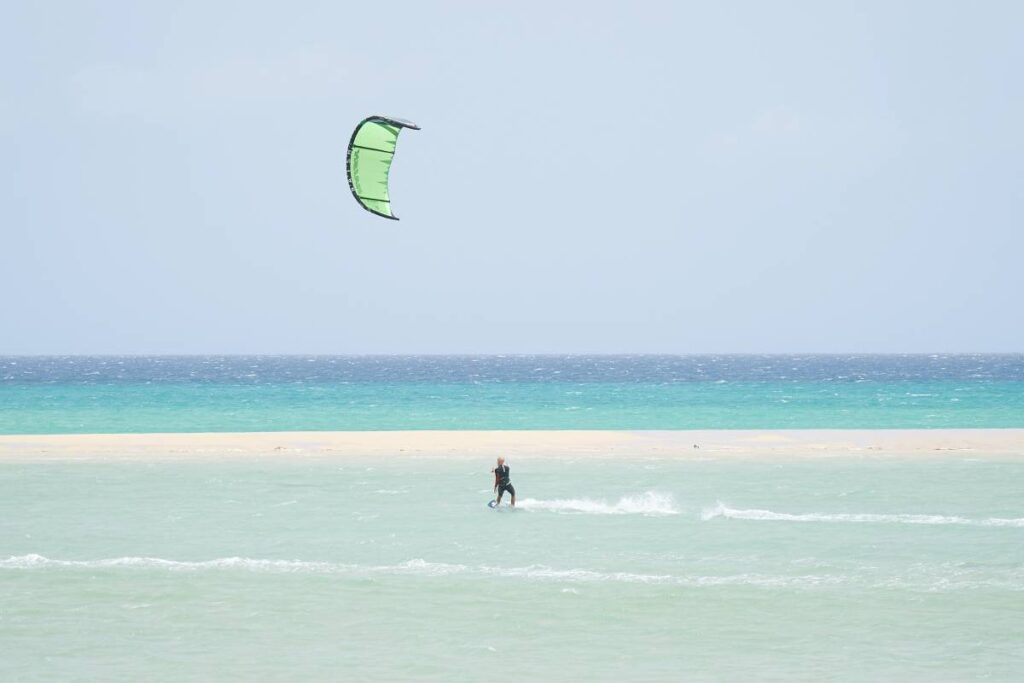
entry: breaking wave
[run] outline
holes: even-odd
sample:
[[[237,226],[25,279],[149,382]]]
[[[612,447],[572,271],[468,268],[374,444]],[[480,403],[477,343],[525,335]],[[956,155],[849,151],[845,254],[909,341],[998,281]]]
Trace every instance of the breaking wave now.
[[[92,560],[54,560],[35,553],[0,560],[0,570],[80,569],[93,570],[152,570],[194,572],[211,571],[246,571],[264,573],[334,574],[357,577],[369,577],[383,575],[398,575],[420,577],[468,576],[514,578],[552,582],[654,584],[681,586],[718,586],[739,585],[762,586],[804,586],[842,582],[842,577],[806,576],[778,576],[751,574],[712,576],[681,576],[624,572],[604,572],[585,569],[558,569],[543,565],[531,565],[523,567],[502,567],[434,562],[416,559],[396,564],[375,566],[293,560],[272,560],[232,557],[201,561],[181,561],[147,557],[126,557]]]
[[[502,567],[437,562],[415,559],[391,565],[369,565],[297,560],[275,560],[232,557],[200,561],[182,561],[148,557],[125,557],[91,560],[54,560],[35,553],[0,560],[0,571],[72,571],[76,570],[190,572],[245,572],[279,574],[328,575],[365,579],[383,576],[402,576],[425,578],[457,576],[482,579],[497,577],[556,583],[585,584],[635,584],[686,588],[747,587],[772,589],[809,590],[849,585],[888,590],[895,589],[936,592],[988,589],[1024,591],[1024,578],[1019,567],[1012,567],[995,577],[978,577],[970,567],[911,567],[908,573],[884,576],[864,572],[862,568],[851,573],[773,574],[747,573],[712,575],[687,574],[683,575],[604,571],[576,568],[560,569],[538,564],[521,567]]]
[[[316,573],[326,573],[343,571],[357,566],[323,562],[254,559],[238,557],[232,557],[201,561],[180,561],[149,557],[124,557],[94,560],[64,560],[52,559],[36,554],[30,554],[19,556],[13,556],[5,560],[0,560],[0,569],[67,568],[90,569],[158,569],[174,571],[235,570],[281,573],[293,572]]]

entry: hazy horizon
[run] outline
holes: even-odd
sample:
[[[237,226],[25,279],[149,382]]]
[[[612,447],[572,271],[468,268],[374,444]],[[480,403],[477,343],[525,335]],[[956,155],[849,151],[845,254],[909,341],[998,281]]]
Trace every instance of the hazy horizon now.
[[[206,353],[202,352],[186,353],[2,353],[0,358],[67,358],[71,357],[96,358],[137,358],[180,357],[187,358],[218,357],[279,357],[358,358],[375,357],[388,358],[411,357],[486,357],[490,358],[519,357],[550,357],[554,358],[575,357],[635,357],[639,356],[692,357],[776,357],[780,358],[811,357],[927,357],[933,358],[983,356],[1024,356],[1024,352],[1013,351],[999,352],[944,352],[940,351],[888,352],[813,352],[695,352],[691,353],[629,352],[604,352],[582,353],[573,352],[503,353],[499,352],[485,353],[438,352],[430,353],[303,353],[299,352],[279,353]]]

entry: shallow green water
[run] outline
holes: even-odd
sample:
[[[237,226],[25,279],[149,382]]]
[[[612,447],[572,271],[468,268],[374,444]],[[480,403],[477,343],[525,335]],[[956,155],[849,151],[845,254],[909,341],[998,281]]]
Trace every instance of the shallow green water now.
[[[1024,674],[1024,463],[979,458],[934,460],[837,459],[793,462],[521,459],[510,462],[521,505],[516,511],[489,511],[489,461],[396,458],[323,461],[8,463],[0,471],[0,680],[219,679],[478,680],[499,675],[544,680],[879,680],[1019,680]]]

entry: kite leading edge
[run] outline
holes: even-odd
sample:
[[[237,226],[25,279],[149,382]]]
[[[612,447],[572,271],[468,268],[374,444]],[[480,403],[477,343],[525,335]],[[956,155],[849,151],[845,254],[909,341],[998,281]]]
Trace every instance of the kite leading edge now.
[[[357,202],[366,210],[377,215],[394,220],[399,220],[392,212],[388,186],[388,177],[399,134],[402,128],[421,129],[416,124],[400,119],[375,115],[365,119],[356,126],[349,143],[346,159],[346,168],[349,186]]]

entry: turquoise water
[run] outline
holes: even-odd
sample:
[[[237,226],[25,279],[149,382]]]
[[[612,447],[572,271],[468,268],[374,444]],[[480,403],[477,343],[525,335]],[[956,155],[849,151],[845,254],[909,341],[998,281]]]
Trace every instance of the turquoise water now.
[[[693,460],[517,457],[510,462],[520,508],[489,510],[491,461],[393,457],[334,459],[235,459],[0,463],[0,680],[478,680],[502,676],[542,680],[1021,680],[1024,676],[1024,460],[986,458],[846,458]],[[270,357],[90,357],[0,358],[0,433],[265,431],[269,430],[1024,427],[1024,355],[940,356]]]
[[[689,461],[519,458],[510,461],[521,509],[489,511],[491,462],[484,460],[396,457],[384,459],[169,462],[6,463],[0,471],[0,680],[269,680],[481,680],[496,676],[544,680],[1020,680],[1024,675],[1024,463],[984,458]]]
[[[215,431],[475,429],[698,429],[1024,427],[1024,355],[933,356],[803,356],[395,357],[123,357],[0,358],[0,433],[206,432]]]

